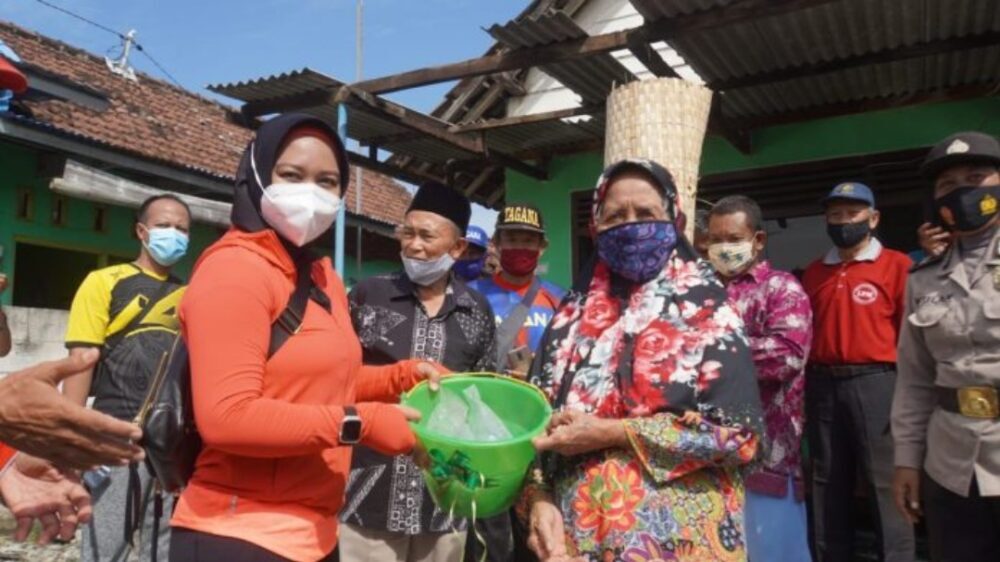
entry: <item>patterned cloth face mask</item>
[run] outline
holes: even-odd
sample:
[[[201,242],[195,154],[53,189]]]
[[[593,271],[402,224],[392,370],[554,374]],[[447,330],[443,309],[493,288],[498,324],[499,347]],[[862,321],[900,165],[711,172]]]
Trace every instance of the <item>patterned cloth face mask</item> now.
[[[656,277],[663,269],[667,261],[677,244],[678,235],[674,223],[667,221],[643,221],[622,224],[599,233],[597,237],[597,249],[600,257],[612,271],[624,278],[637,283],[644,283]]]
[[[718,272],[726,277],[733,277],[743,271],[754,260],[753,249],[753,240],[728,243],[718,243],[710,245],[708,249],[709,260]]]

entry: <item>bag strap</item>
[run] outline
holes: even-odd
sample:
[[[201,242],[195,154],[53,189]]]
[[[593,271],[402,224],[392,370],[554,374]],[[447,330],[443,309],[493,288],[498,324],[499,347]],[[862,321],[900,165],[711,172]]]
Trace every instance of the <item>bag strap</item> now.
[[[163,504],[164,500],[162,492],[158,490],[154,490],[154,509],[153,534],[151,546],[151,562],[158,562],[158,546],[160,533],[160,529],[163,513]]]
[[[142,497],[142,491],[141,480],[139,475],[137,462],[131,462],[128,466],[128,483],[126,496],[125,515],[124,536],[125,542],[129,548],[134,547],[134,535],[141,525],[145,503]]]
[[[299,267],[297,274],[295,290],[292,294],[286,307],[272,325],[268,355],[269,359],[284,345],[289,338],[297,333],[301,327],[312,287],[311,266]]]
[[[529,314],[532,306],[541,286],[541,280],[536,276],[533,280],[531,285],[524,296],[511,312],[501,323],[496,332],[496,367],[502,371],[507,364],[507,355],[513,347],[516,338]]]

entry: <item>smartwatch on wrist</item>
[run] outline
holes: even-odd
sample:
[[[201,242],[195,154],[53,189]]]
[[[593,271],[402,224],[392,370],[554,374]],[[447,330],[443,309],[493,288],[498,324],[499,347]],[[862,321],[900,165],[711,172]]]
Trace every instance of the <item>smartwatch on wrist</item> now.
[[[340,443],[350,445],[357,444],[360,440],[362,429],[362,420],[358,414],[357,409],[353,406],[344,406],[344,416],[342,421],[339,439]]]

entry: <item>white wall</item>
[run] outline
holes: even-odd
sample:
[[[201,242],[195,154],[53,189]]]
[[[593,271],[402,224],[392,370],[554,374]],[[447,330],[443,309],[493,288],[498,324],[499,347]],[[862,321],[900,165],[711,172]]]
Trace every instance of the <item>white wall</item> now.
[[[64,344],[64,339],[68,316],[68,311],[58,310],[4,306],[12,336],[13,348],[8,356],[0,359],[0,377],[30,366],[38,362],[62,358],[68,354]]]
[[[517,116],[578,107],[580,103],[580,97],[537,68],[532,68],[528,73],[525,81],[526,95],[509,98],[507,108],[508,116]],[[638,27],[643,24],[643,19],[628,0],[592,0],[584,5],[574,16],[574,21],[590,35],[598,35]],[[704,83],[684,62],[666,43],[660,42],[653,45],[668,64],[674,67],[683,78],[700,83]],[[613,56],[640,79],[648,79],[654,77],[628,50],[612,51]]]

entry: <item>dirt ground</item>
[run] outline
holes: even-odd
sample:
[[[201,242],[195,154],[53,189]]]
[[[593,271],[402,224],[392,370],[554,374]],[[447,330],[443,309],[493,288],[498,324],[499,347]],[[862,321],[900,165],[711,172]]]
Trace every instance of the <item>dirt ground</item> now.
[[[53,544],[45,546],[39,546],[31,542],[17,543],[11,540],[15,523],[8,510],[0,508],[0,561],[7,562],[79,562],[79,544],[76,540],[68,544]]]

